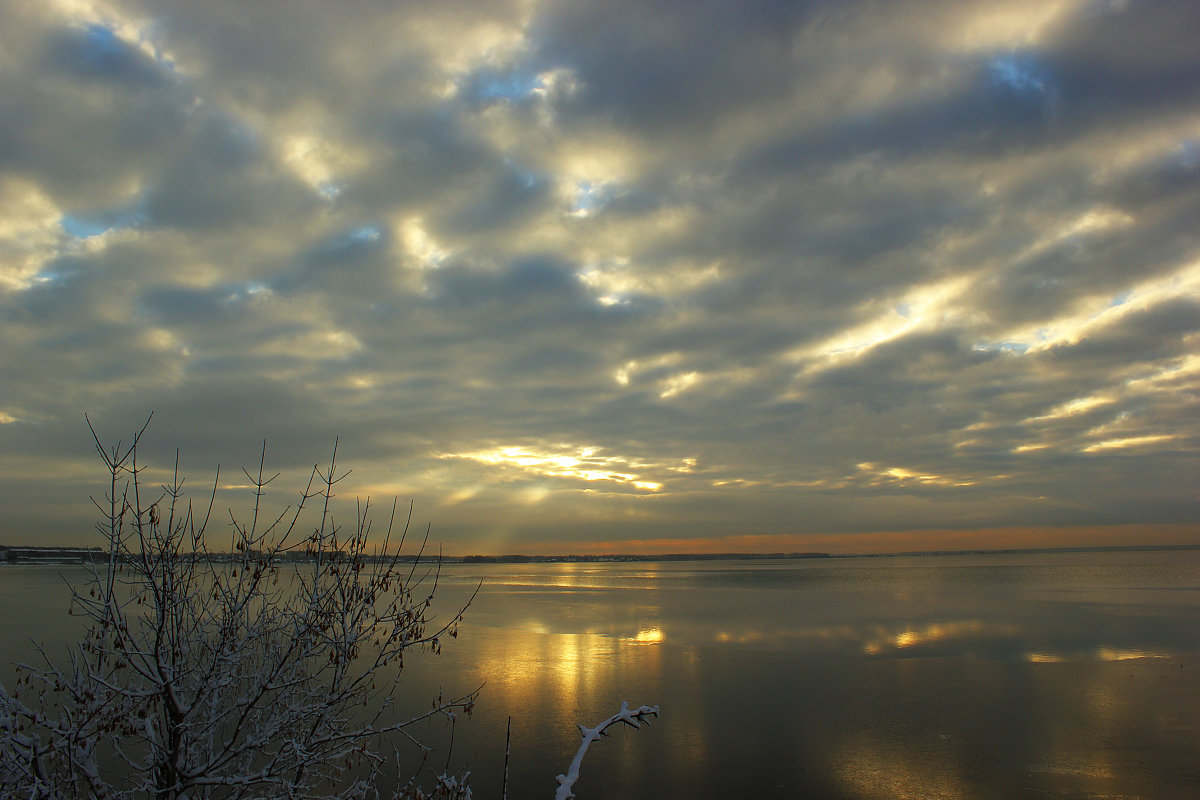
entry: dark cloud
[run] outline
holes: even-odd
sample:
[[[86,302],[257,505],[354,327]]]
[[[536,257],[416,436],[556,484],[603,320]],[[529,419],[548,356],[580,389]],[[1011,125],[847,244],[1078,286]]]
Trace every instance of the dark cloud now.
[[[734,6],[719,2],[643,4],[563,2],[540,17],[533,34],[543,65],[564,65],[576,72],[584,87],[561,110],[587,118],[599,116],[644,133],[705,125],[717,115],[766,100],[786,98],[794,76],[790,68],[792,35],[810,16],[810,3],[759,0]]]
[[[1169,0],[1161,3],[1114,4],[1108,13],[1085,15],[1078,24],[1066,26],[1050,45],[1051,55],[1065,97],[1090,115],[1121,119],[1137,114],[1166,110],[1196,101],[1200,90],[1196,79],[1200,72],[1200,55],[1190,43],[1191,36],[1200,26],[1200,9],[1184,0]]]
[[[438,230],[449,235],[468,235],[499,230],[507,226],[517,226],[539,211],[546,211],[550,199],[547,182],[544,178],[510,164],[498,175],[493,178],[474,195],[465,200],[458,209],[439,222]]]
[[[295,179],[282,172],[264,148],[259,132],[242,122],[217,113],[191,122],[176,144],[174,156],[148,185],[141,207],[148,225],[209,230],[222,227],[278,225],[305,218],[315,210],[317,201],[301,188]]]
[[[1062,359],[1074,362],[1092,362],[1095,368],[1122,372],[1128,365],[1160,362],[1184,356],[1193,351],[1193,340],[1200,327],[1200,299],[1179,297],[1169,300],[1154,307],[1130,312],[1119,321],[1075,344],[1056,347],[1051,352]]]
[[[451,265],[430,275],[432,294],[437,301],[456,308],[465,309],[485,304],[510,308],[532,299],[539,300],[547,297],[573,300],[582,297],[582,290],[571,266],[551,257],[533,257],[516,261],[494,270]]]
[[[160,88],[165,79],[162,66],[132,44],[123,40],[110,28],[102,24],[90,24],[83,28],[63,28],[48,40],[45,55],[47,66],[52,70],[62,70],[74,78],[121,84],[132,88],[151,91]]]
[[[0,119],[0,165],[8,172],[30,176],[66,208],[112,204],[126,201],[131,177],[149,175],[161,161],[185,123],[190,96],[186,84],[162,65],[99,24],[83,28],[50,26],[23,46],[41,46],[41,51],[8,66],[0,76],[7,107]]]

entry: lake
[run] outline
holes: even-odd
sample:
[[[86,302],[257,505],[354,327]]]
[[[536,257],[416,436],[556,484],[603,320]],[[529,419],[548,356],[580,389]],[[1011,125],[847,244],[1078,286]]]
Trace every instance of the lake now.
[[[576,722],[593,725],[617,711],[621,700],[661,706],[661,716],[648,729],[619,729],[590,748],[575,789],[579,798],[1151,798],[1200,797],[1200,551],[1122,551],[799,560],[457,565],[444,567],[438,605],[445,617],[483,581],[458,638],[446,642],[442,656],[419,655],[406,667],[401,689],[420,699],[483,687],[476,712],[456,725],[451,764],[471,771],[476,798],[499,798],[507,718],[512,716],[509,798],[553,797],[556,774],[565,771],[580,742]],[[46,640],[52,652],[74,635],[61,576],[83,579],[78,567],[10,566],[0,568],[0,648],[12,659],[29,657],[28,636]],[[444,744],[447,731],[439,724],[419,733]]]

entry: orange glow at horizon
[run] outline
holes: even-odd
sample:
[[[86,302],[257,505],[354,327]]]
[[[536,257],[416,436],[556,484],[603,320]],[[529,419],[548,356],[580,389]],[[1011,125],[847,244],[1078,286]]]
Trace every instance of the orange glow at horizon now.
[[[465,544],[454,548],[454,555],[494,555],[517,554],[554,556],[622,554],[643,555],[739,553],[827,553],[835,555],[854,555],[935,551],[1027,549],[1069,547],[1144,546],[1200,546],[1200,524],[1177,523],[1100,526],[1029,527],[840,533],[788,534],[780,535],[750,534],[684,539],[665,538],[598,541],[526,541],[516,550]]]

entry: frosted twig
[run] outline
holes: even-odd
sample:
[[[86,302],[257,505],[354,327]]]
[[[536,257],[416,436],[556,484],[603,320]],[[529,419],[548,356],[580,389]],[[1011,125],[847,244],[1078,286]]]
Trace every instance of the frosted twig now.
[[[608,728],[618,722],[640,729],[642,721],[648,723],[648,717],[652,716],[657,717],[659,709],[657,705],[653,706],[643,705],[634,710],[630,710],[626,702],[622,701],[620,711],[593,728],[589,728],[583,725],[578,726],[582,735],[582,741],[566,775],[557,775],[558,787],[554,800],[568,800],[575,797],[572,790],[575,782],[578,778],[580,766],[590,744],[605,735]]]

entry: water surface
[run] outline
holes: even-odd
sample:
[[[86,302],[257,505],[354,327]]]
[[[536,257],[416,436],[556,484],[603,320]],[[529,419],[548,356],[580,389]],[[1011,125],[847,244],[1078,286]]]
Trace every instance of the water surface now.
[[[741,796],[839,798],[1196,798],[1200,787],[1200,551],[1174,551],[718,562],[454,565],[443,569],[439,607],[445,615],[484,581],[457,639],[447,642],[442,656],[411,659],[401,686],[416,699],[483,686],[477,712],[456,724],[452,765],[471,769],[476,797],[499,797],[507,716],[513,716],[509,798],[549,797],[580,742],[575,722],[594,724],[617,710],[620,700],[661,705],[662,717],[648,730],[618,732],[591,748],[575,790],[580,798],[724,798]],[[20,656],[26,634],[59,643],[71,637],[60,567],[7,567],[0,572],[0,642]],[[432,741],[445,741],[443,728],[421,731]]]

